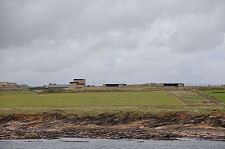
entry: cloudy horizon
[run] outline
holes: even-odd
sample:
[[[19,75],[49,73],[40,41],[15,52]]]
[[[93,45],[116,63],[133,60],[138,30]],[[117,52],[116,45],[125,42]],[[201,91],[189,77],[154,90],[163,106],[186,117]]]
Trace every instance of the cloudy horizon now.
[[[0,81],[16,82],[20,84],[37,85],[41,85],[51,83],[66,84],[76,78],[87,78],[87,84],[93,84],[100,85],[104,83],[125,83],[129,84],[157,82],[183,82],[187,84],[225,84],[225,0],[213,0],[142,0],[75,0],[56,1],[52,0],[0,0]]]

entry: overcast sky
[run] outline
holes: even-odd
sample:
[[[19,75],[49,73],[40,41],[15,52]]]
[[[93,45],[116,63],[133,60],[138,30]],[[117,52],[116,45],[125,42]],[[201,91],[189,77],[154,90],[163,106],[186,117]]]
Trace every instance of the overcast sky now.
[[[7,81],[20,83],[25,83],[29,85],[41,85],[53,82],[61,84],[66,84],[74,78],[86,78],[88,84],[92,84],[94,79],[95,85],[100,85],[104,83],[125,83],[132,84],[137,83],[160,82],[180,82],[196,84],[225,84],[225,0],[62,0],[0,0],[0,81]]]

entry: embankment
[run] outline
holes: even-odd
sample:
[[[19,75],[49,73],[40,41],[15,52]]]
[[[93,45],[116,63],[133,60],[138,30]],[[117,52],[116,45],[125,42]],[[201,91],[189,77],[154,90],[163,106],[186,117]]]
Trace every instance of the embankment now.
[[[205,115],[197,115],[195,116],[182,113],[167,113],[153,114],[147,113],[140,115],[130,112],[125,113],[103,113],[96,116],[79,116],[75,114],[48,113],[36,114],[19,114],[0,116],[0,139],[31,139],[49,138],[47,139],[66,137],[87,138],[108,138],[119,139],[123,138],[138,139],[174,139],[179,137],[197,138],[215,140],[225,140],[225,114],[219,113],[213,113]]]

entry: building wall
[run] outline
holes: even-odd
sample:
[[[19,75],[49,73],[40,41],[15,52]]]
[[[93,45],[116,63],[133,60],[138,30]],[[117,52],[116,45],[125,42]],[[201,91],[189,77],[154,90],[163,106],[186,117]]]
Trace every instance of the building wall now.
[[[74,81],[73,82],[79,85],[86,85],[86,79],[74,79]]]
[[[74,79],[74,81],[72,82],[70,82],[69,88],[72,88],[77,89],[86,87],[86,79]]]
[[[16,83],[6,82],[0,82],[0,86],[1,88],[6,87],[6,88],[9,87],[17,87],[17,84]]]
[[[178,83],[178,87],[184,87],[184,83]]]
[[[0,85],[1,87],[8,86],[8,82],[0,82]]]

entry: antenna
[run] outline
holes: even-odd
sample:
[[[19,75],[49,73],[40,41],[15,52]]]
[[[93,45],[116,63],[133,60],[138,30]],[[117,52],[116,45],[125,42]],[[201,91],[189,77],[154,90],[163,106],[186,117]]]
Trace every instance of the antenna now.
[[[93,85],[94,87],[95,79],[95,78],[93,78]]]

